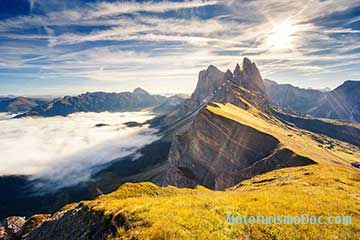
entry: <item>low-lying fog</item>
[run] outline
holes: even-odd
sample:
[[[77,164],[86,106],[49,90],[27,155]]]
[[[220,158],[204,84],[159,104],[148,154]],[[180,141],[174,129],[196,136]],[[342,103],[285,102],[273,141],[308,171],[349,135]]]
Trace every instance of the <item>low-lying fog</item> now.
[[[72,114],[67,117],[33,118],[11,119],[5,114],[0,114],[0,175],[31,175],[35,178],[44,179],[56,184],[56,188],[73,185],[89,179],[94,167],[133,153],[141,147],[157,139],[155,131],[147,126],[129,128],[123,124],[129,121],[144,122],[154,117],[151,113],[144,112],[112,113],[105,112],[103,113],[78,113]],[[109,124],[96,128],[95,124]]]

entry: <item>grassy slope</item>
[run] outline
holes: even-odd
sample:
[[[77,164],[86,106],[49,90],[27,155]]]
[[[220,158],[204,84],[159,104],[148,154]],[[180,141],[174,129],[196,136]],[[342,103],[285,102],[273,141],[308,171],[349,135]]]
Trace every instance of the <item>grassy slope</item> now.
[[[182,239],[360,239],[360,171],[354,168],[349,167],[349,163],[359,158],[359,150],[353,146],[339,142],[332,143],[336,147],[330,147],[325,143],[319,145],[320,136],[290,128],[252,108],[248,112],[229,104],[217,104],[217,108],[209,105],[207,109],[215,114],[240,122],[277,137],[283,145],[301,155],[309,157],[320,164],[304,167],[290,168],[278,170],[261,175],[245,181],[234,187],[225,191],[213,191],[200,187],[196,189],[180,189],[173,187],[161,188],[150,183],[126,184],[111,194],[103,196],[93,201],[83,202],[87,207],[104,212],[109,216],[121,216],[124,221],[118,229],[119,237],[113,239]],[[231,225],[225,223],[227,213],[235,213],[243,215],[300,215],[304,213],[317,216],[344,215],[350,215],[354,218],[352,225]],[[335,141],[324,138],[322,140]]]
[[[271,135],[278,139],[283,145],[298,154],[310,158],[318,163],[331,164],[339,164],[349,166],[351,162],[359,161],[360,157],[360,152],[358,148],[350,144],[328,138],[324,136],[311,133],[307,131],[294,128],[285,125],[276,119],[266,115],[250,105],[248,110],[244,110],[231,104],[220,104],[216,103],[215,106],[207,106],[208,110],[215,114],[238,122],[256,129],[260,131]],[[246,101],[243,98],[242,101]]]
[[[201,187],[194,190],[190,189],[178,189],[174,187],[160,188],[150,183],[134,184],[125,184],[114,193],[84,204],[97,210],[105,211],[107,215],[121,215],[126,219],[124,225],[118,228],[120,237],[113,239],[127,239],[132,237],[136,239],[336,239],[360,239],[360,173],[349,169],[333,166],[314,165],[309,167],[291,168],[274,171],[243,182],[242,184],[224,192],[217,192],[208,190]],[[323,216],[351,215],[353,219],[353,225],[232,225],[225,223],[226,213],[234,213],[244,215],[299,215],[306,213],[310,215]]]

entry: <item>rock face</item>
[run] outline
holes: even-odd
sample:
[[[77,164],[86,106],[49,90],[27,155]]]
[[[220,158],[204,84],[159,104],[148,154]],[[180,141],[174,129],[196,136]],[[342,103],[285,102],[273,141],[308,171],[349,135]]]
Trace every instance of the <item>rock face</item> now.
[[[205,102],[210,100],[223,83],[224,81],[225,74],[215,67],[216,66],[210,65],[207,70],[202,70],[199,74],[198,82],[195,90],[190,99],[198,104],[196,105],[200,105]]]
[[[200,72],[196,89],[192,95],[191,100],[195,102],[200,106],[210,101],[230,102],[236,105],[240,104],[242,106],[244,105],[238,101],[234,93],[241,91],[241,94],[245,94],[250,91],[257,96],[252,97],[248,94],[247,98],[256,101],[264,103],[266,102],[266,96],[265,89],[261,75],[255,63],[252,63],[248,58],[244,58],[242,68],[237,64],[233,74],[229,69],[224,73],[219,70],[215,67],[211,65],[208,69]],[[233,88],[238,88],[234,92]]]
[[[55,116],[57,115],[66,116],[72,113],[79,112],[92,112],[115,111],[133,111],[148,107],[154,107],[163,103],[166,101],[166,97],[148,94],[144,89],[137,88],[133,92],[113,93],[96,92],[94,93],[87,93],[74,97],[68,96],[58,99],[56,99],[44,105],[36,107],[29,112],[17,117],[36,116]]]

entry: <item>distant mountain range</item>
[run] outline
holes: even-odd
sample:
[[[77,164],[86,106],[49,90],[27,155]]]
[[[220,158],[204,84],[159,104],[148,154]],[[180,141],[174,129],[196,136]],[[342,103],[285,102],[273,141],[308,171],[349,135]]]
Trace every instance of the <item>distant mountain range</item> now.
[[[230,78],[234,80],[241,78],[240,66],[237,66],[233,73],[230,71],[222,72],[212,65],[206,70],[200,72],[198,84],[190,99],[185,95],[177,95],[169,97],[165,97],[160,95],[152,95],[139,87],[132,92],[112,93],[99,92],[87,93],[76,96],[67,96],[50,100],[22,97],[0,97],[0,112],[23,113],[16,117],[35,116],[41,116],[46,117],[59,115],[64,116],[75,112],[132,111],[151,107],[155,113],[168,113],[178,108],[186,100],[187,111],[193,111],[213,97],[222,83],[219,79]],[[360,81],[345,81],[342,85],[331,91],[324,91],[312,89],[305,89],[293,86],[289,84],[279,84],[271,80],[266,79],[258,83],[262,86],[248,86],[251,90],[255,87],[260,87],[262,94],[266,93],[268,100],[272,105],[280,108],[286,112],[302,116],[309,116],[319,118],[325,118],[334,119],[351,122],[360,122]],[[167,118],[179,118],[179,112],[174,112]]]
[[[131,111],[135,111],[147,108],[153,107],[155,112],[164,112],[172,110],[182,103],[182,98],[180,94],[172,97],[166,97],[158,95],[152,95],[140,88],[137,88],[132,92],[111,93],[99,92],[87,93],[76,96],[67,96],[55,99],[44,104],[36,106],[26,113],[17,116],[17,117],[38,116],[48,117],[53,116],[66,116],[72,113],[79,112],[99,112],[108,111],[112,112]]]
[[[288,84],[277,84],[276,82],[269,80],[265,80],[264,82],[270,103],[285,110],[303,115],[307,115],[320,118],[327,118],[353,122],[360,122],[360,81],[346,81],[341,85],[332,91],[326,92],[315,90],[298,88]]]
[[[0,97],[0,112],[9,112],[13,113],[26,112],[36,107],[44,104],[47,103],[47,100],[43,99],[32,98],[20,97]]]

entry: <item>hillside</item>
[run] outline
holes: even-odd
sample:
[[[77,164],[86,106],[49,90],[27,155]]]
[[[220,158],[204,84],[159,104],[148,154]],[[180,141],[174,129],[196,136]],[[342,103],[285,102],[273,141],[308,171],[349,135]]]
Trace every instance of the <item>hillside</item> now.
[[[87,201],[67,206],[44,222],[41,227],[29,234],[26,239],[104,239],[192,239],[194,235],[199,239],[348,239],[358,239],[360,231],[360,208],[358,204],[360,191],[360,172],[353,169],[329,165],[313,165],[311,166],[283,169],[268,173],[243,182],[232,188],[225,191],[212,191],[202,187],[194,189],[180,189],[173,187],[162,188],[150,183],[126,184],[111,194],[100,197],[93,201]],[[226,223],[226,213],[242,215],[273,215],[300,216],[305,213],[309,215],[324,216],[352,215],[352,225],[258,225],[245,224],[232,225]]]

